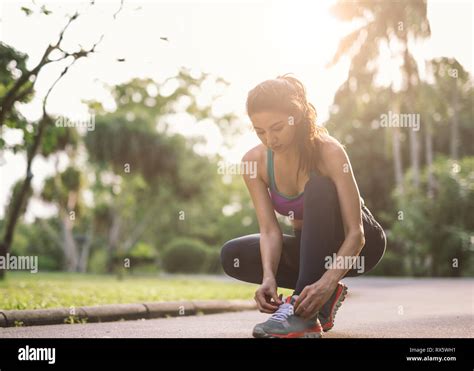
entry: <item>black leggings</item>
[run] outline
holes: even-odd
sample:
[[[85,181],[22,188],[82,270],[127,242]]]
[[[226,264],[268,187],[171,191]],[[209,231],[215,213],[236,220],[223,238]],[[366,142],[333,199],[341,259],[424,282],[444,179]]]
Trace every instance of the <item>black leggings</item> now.
[[[344,241],[345,236],[336,187],[330,178],[312,172],[304,190],[304,201],[303,226],[301,231],[294,229],[294,236],[283,234],[283,241],[282,252],[276,276],[277,286],[285,288],[294,289],[294,294],[299,294],[306,286],[319,280],[326,270],[325,265],[325,258],[331,256],[338,251]],[[221,261],[224,271],[230,276],[246,282],[262,284],[263,273],[259,241],[261,235],[257,233],[236,238],[225,243],[221,250]],[[368,208],[364,204],[362,212],[365,240],[365,244],[359,256],[364,258],[364,272],[354,266],[346,273],[345,277],[354,277],[366,273],[376,266],[383,256],[386,248],[386,236],[381,226],[374,218]]]

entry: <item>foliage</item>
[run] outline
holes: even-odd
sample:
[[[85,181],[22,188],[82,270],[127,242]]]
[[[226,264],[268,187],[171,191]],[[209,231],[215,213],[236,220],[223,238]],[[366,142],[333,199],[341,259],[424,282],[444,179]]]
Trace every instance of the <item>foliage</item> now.
[[[472,256],[473,245],[471,240],[474,230],[474,173],[474,157],[467,157],[458,162],[453,161],[439,155],[432,168],[432,173],[435,183],[435,188],[433,194],[427,193],[427,186],[429,169],[425,168],[422,174],[421,189],[417,189],[410,185],[411,172],[407,173],[405,180],[406,193],[402,194],[395,191],[394,196],[397,206],[399,217],[393,221],[392,234],[395,240],[403,241],[403,248],[400,258],[404,260],[406,270],[409,274],[419,276],[451,276],[472,275],[474,271]]]
[[[206,261],[209,248],[205,244],[200,241],[187,238],[177,238],[168,245],[165,248],[162,254],[162,265],[167,272],[174,273],[198,273],[203,271]]]

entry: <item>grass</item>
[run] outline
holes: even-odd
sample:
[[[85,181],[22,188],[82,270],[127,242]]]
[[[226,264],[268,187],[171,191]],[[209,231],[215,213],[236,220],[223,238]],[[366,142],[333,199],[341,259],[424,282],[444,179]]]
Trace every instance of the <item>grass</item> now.
[[[120,280],[116,276],[69,273],[42,273],[8,272],[6,280],[0,282],[0,309],[6,310],[23,309],[38,309],[64,307],[74,307],[121,303],[135,303],[156,301],[200,300],[219,299],[241,299],[252,300],[258,285],[242,282],[224,281],[196,275],[190,276],[182,275],[161,277],[157,276],[153,277],[127,276]],[[289,295],[292,290],[282,289],[279,294]]]

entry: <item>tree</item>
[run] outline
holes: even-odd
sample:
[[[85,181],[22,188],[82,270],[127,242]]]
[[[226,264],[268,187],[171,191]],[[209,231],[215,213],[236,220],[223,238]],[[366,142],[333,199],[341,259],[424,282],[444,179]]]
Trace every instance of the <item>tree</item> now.
[[[353,78],[357,80],[361,75],[365,76],[370,75],[370,65],[374,72],[377,68],[375,62],[379,54],[379,46],[383,41],[391,49],[394,58],[401,56],[403,60],[402,71],[403,71],[404,99],[401,107],[399,107],[396,99],[394,100],[393,113],[399,113],[399,108],[405,108],[412,112],[411,102],[414,98],[414,88],[419,82],[419,78],[417,65],[409,48],[409,41],[430,36],[430,28],[426,13],[427,9],[425,0],[387,2],[371,1],[362,1],[340,1],[333,6],[333,13],[339,18],[346,21],[360,21],[364,24],[344,38],[340,43],[338,48],[330,65],[337,63],[341,56],[348,54],[353,58],[349,79]],[[392,142],[395,177],[398,186],[402,187],[401,179],[402,165],[400,150],[400,133],[397,126],[392,132]],[[417,131],[410,129],[410,152],[411,166],[414,172],[413,182],[417,185],[419,177],[419,141]],[[396,44],[401,45],[399,49],[395,48]]]
[[[58,40],[47,47],[37,65],[29,71],[25,66],[25,57],[21,56],[20,61],[17,65],[21,72],[20,77],[11,82],[11,72],[0,79],[7,82],[1,92],[0,101],[0,131],[6,123],[21,128],[24,133],[25,142],[24,147],[27,154],[27,163],[25,177],[15,198],[11,202],[4,229],[4,234],[0,244],[0,256],[5,256],[10,249],[17,222],[22,208],[26,201],[33,175],[32,170],[32,163],[38,152],[45,134],[54,121],[52,117],[47,113],[47,106],[48,98],[56,85],[68,72],[71,67],[81,58],[86,58],[94,52],[102,37],[89,50],[81,47],[78,51],[70,52],[65,50],[63,38],[70,25],[80,16],[77,12],[68,18],[65,26],[59,34]],[[34,92],[34,84],[44,67],[52,63],[56,63],[62,61],[68,63],[57,78],[51,85],[43,99],[42,110],[42,118],[32,126],[35,128],[32,135],[29,131],[25,121],[15,121],[16,114],[15,103],[24,101]],[[19,54],[13,52],[11,48],[4,48],[0,50],[3,54],[1,58],[3,64],[10,65],[13,61],[8,58]],[[5,271],[0,269],[0,279],[4,279]]]
[[[420,181],[420,187],[415,188],[412,181],[413,172],[409,170],[404,179],[406,192],[402,194],[398,191],[392,192],[399,210],[404,210],[393,224],[392,233],[394,239],[403,242],[403,257],[409,274],[417,276],[467,276],[472,275],[473,271],[472,259],[470,259],[471,237],[474,226],[472,217],[474,204],[474,189],[472,179],[474,172],[474,157],[465,157],[459,161],[452,160],[439,154],[434,162],[430,171],[433,179],[434,188],[432,195],[427,196],[428,169],[425,167],[421,173]]]
[[[91,230],[92,224],[80,250],[73,232],[74,224],[75,220],[81,217],[84,212],[84,207],[82,199],[82,191],[84,187],[84,180],[80,170],[70,165],[64,172],[56,174],[45,181],[41,196],[44,201],[55,204],[58,210],[61,231],[62,241],[61,245],[64,251],[65,263],[65,269],[70,272],[85,271],[87,267],[87,262],[91,241]]]
[[[472,145],[473,138],[472,127],[473,114],[472,109],[473,95],[472,78],[459,62],[455,59],[442,57],[427,62],[427,69],[431,76],[433,81],[433,93],[436,98],[436,111],[433,116],[439,124],[438,130],[440,134],[437,142],[437,146],[447,150],[451,159],[457,160],[464,156],[473,154]],[[440,117],[447,117],[446,122],[441,122]],[[449,142],[444,140],[449,138]]]
[[[134,79],[127,83],[114,87],[111,91],[116,108],[113,112],[106,112],[98,102],[89,102],[91,111],[96,115],[95,129],[87,134],[85,141],[90,161],[94,166],[96,177],[94,188],[96,222],[107,244],[107,271],[112,272],[118,260],[123,258],[140,241],[160,246],[175,235],[198,233],[187,221],[206,207],[206,198],[212,198],[209,190],[217,177],[216,165],[209,158],[197,155],[193,148],[201,140],[185,138],[170,132],[168,120],[173,114],[186,112],[198,126],[200,120],[211,120],[217,124],[225,135],[235,130],[231,124],[235,118],[233,114],[218,116],[213,114],[212,106],[199,106],[196,94],[205,80],[211,78],[205,74],[195,77],[191,76],[188,70],[182,69],[173,77],[160,84],[150,79]],[[177,87],[171,94],[162,94],[163,86],[172,79]],[[189,102],[186,107],[182,107],[183,100]],[[203,229],[202,224],[196,223],[198,229]],[[184,216],[179,220],[180,213]]]

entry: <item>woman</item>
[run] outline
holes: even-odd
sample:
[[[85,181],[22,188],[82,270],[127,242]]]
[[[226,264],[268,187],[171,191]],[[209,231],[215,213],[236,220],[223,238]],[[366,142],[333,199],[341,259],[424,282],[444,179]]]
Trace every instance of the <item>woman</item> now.
[[[358,276],[372,269],[381,259],[386,249],[386,237],[382,228],[365,205],[357,186],[348,157],[342,145],[323,128],[316,125],[316,111],[313,105],[307,101],[305,88],[299,80],[287,74],[261,83],[249,92],[246,107],[255,131],[262,143],[247,152],[241,160],[255,162],[257,170],[256,176],[243,175],[256,211],[260,233],[236,238],[226,242],[221,251],[221,259],[224,270],[228,275],[247,282],[261,284],[254,295],[259,311],[273,314],[267,321],[256,325],[253,331],[253,337],[320,337],[323,331],[327,331],[333,327],[335,314],[346,294],[347,288],[340,280],[344,277]],[[282,234],[274,211],[289,217],[292,223],[294,236]],[[283,302],[277,293],[277,287],[294,289],[293,294]]]

